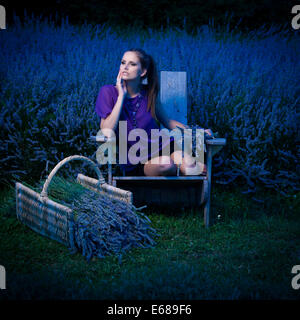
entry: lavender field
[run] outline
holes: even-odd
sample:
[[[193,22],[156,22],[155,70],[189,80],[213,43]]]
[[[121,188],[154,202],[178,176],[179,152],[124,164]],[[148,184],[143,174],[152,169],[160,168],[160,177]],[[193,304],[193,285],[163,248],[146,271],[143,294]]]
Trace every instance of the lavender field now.
[[[228,141],[227,147],[214,158],[214,182],[241,186],[244,193],[254,193],[261,188],[268,188],[287,196],[299,191],[299,167],[297,157],[297,142],[299,138],[297,132],[297,108],[300,104],[300,34],[292,30],[262,29],[245,34],[237,32],[220,31],[210,26],[199,29],[196,35],[187,34],[184,30],[172,29],[158,31],[117,33],[106,25],[93,27],[87,24],[77,27],[69,24],[66,19],[57,24],[52,21],[29,17],[22,24],[16,16],[14,25],[0,31],[0,105],[1,109],[0,182],[4,184],[32,179],[38,181],[46,172],[46,167],[51,168],[65,157],[78,153],[94,159],[97,146],[88,140],[98,132],[99,120],[94,110],[97,94],[102,85],[115,83],[121,57],[124,51],[132,47],[141,47],[150,53],[157,62],[158,70],[186,71],[188,78],[188,93],[189,123],[209,128]]]

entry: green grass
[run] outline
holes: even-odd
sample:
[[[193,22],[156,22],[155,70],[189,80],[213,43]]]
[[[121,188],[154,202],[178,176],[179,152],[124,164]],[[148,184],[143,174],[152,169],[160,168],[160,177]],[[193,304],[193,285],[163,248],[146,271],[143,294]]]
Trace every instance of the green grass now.
[[[16,220],[14,189],[1,191],[0,199],[2,206],[0,212],[0,264],[6,268],[6,290],[0,290],[0,298],[5,299],[299,299],[300,293],[291,287],[292,276],[291,271],[293,265],[300,264],[300,219],[297,209],[299,205],[299,195],[284,200],[273,194],[263,193],[267,200],[265,204],[253,202],[250,197],[240,194],[238,190],[232,190],[218,186],[213,186],[212,207],[215,216],[221,216],[209,230],[204,227],[202,213],[186,210],[154,211],[148,208],[146,213],[160,234],[155,247],[150,249],[135,249],[130,251],[119,260],[116,256],[109,256],[104,259],[93,259],[88,263],[81,254],[70,254],[67,248],[57,242],[41,236]]]

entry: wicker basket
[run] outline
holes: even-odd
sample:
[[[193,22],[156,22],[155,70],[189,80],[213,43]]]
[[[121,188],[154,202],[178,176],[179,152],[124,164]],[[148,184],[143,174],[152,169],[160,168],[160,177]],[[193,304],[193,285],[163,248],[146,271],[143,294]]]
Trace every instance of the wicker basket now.
[[[93,167],[97,174],[98,180],[79,174],[78,173],[77,180],[83,186],[100,194],[105,195],[113,199],[121,200],[131,205],[132,203],[132,192],[117,188],[106,183],[98,167],[93,161],[86,157],[77,155],[74,155],[66,158],[58,163],[51,172],[44,184],[41,194],[34,191],[20,183],[16,182],[16,213],[19,220],[33,230],[44,236],[46,236],[63,244],[69,247],[70,226],[70,222],[73,221],[73,213],[71,209],[48,198],[47,191],[49,185],[56,172],[64,165],[70,161],[75,160],[82,160],[88,163]]]

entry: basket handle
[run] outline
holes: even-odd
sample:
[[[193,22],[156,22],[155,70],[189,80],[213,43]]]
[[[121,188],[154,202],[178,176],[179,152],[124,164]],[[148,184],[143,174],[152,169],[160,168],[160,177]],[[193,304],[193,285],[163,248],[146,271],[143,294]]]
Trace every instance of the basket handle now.
[[[78,155],[74,155],[66,158],[59,162],[53,169],[46,180],[44,184],[43,189],[41,193],[41,197],[46,197],[48,196],[47,191],[49,185],[53,177],[60,168],[67,163],[73,160],[82,160],[87,162],[92,165],[96,172],[99,180],[96,187],[98,188],[98,186],[105,183],[105,178],[104,180],[103,176],[98,167],[93,161],[86,157]]]

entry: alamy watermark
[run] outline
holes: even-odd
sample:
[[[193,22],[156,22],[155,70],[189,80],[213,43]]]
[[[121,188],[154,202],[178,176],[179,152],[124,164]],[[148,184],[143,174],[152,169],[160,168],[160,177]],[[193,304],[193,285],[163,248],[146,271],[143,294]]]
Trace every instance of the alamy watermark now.
[[[203,172],[204,156],[204,129],[196,128],[194,137],[191,129],[182,129],[176,128],[170,131],[167,129],[151,129],[149,138],[147,132],[143,129],[138,128],[130,130],[129,135],[127,132],[127,121],[119,121],[119,126],[118,139],[119,143],[118,162],[116,156],[116,136],[114,131],[110,129],[103,129],[98,131],[97,136],[105,136],[109,139],[98,147],[96,154],[97,162],[102,165],[107,163],[112,164],[126,164],[130,163],[133,165],[140,163],[144,164],[148,161],[149,143],[150,140],[151,164],[159,164],[159,141],[162,141],[161,145],[164,146],[161,151],[161,156],[168,156],[170,161],[171,152],[170,147],[171,138],[173,137],[175,153],[173,160],[176,165],[182,164],[183,158],[187,166],[186,170],[188,175],[198,175]],[[131,142],[128,149],[128,142]]]
[[[4,266],[0,265],[0,290],[2,289],[6,289],[6,272]]]
[[[300,288],[300,265],[294,265],[291,271],[292,274],[296,274],[292,279],[291,284],[292,288],[296,290],[299,290]]]
[[[293,6],[291,12],[293,14],[297,14],[292,18],[291,22],[292,28],[296,30],[300,29],[300,4],[298,5]]]
[[[4,6],[0,5],[0,29],[6,29],[6,11]]]

